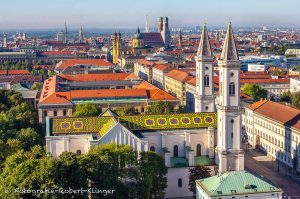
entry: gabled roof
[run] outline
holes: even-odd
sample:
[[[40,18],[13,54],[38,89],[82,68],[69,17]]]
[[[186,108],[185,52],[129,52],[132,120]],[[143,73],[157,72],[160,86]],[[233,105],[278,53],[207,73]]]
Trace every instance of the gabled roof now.
[[[190,113],[188,114],[176,114],[154,115],[145,115],[125,116],[121,116],[117,117],[120,123],[130,130],[141,130],[145,131],[149,130],[172,129],[192,129],[212,127],[216,127],[217,123],[217,113]],[[98,133],[105,126],[109,126],[108,124],[110,119],[116,117],[106,116],[101,116],[99,117],[61,117],[52,118],[52,123],[50,123],[51,127],[50,128],[53,134],[63,134],[86,133]]]
[[[224,61],[238,61],[239,59],[237,50],[236,45],[232,28],[231,21],[228,26],[228,27],[225,40],[222,51],[220,59]]]
[[[117,117],[117,113],[116,113],[109,108],[108,107],[105,111],[100,114],[100,116],[104,116]]]
[[[193,77],[186,72],[181,70],[175,69],[172,70],[165,75],[170,78],[171,78],[180,82],[184,82],[183,83],[188,81],[193,78]]]
[[[200,41],[197,54],[199,56],[212,57],[213,54],[212,53],[210,42],[208,37],[207,26],[206,28],[206,24],[205,22],[203,28]]]
[[[266,181],[260,177],[254,175],[246,171],[233,171],[229,172],[199,180],[196,180],[196,184],[202,188],[210,197],[230,196],[237,195],[243,195],[250,194],[267,193],[282,192],[282,190],[276,187],[270,183]]]
[[[155,69],[160,70],[166,72],[166,71],[170,71],[172,69],[168,66],[171,66],[168,64],[156,64],[154,67]]]

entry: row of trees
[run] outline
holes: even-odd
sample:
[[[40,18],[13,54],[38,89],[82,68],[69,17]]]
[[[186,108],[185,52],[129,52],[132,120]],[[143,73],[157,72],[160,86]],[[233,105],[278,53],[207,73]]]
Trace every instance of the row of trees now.
[[[173,105],[170,102],[166,101],[160,101],[152,103],[149,107],[148,105],[146,112],[148,114],[168,114],[181,113],[185,113],[185,107],[183,106],[179,106],[179,107],[175,109]],[[76,117],[83,116],[97,116],[101,113],[101,109],[97,108],[96,104],[92,104],[86,103],[88,104],[81,104],[76,106],[76,111],[72,114]],[[129,115],[136,115],[141,114],[132,106],[124,106],[126,107],[122,107],[115,109],[116,113],[120,116]]]
[[[37,114],[32,109],[28,103],[23,100],[20,93],[13,91],[0,90],[0,146],[1,150],[0,159],[0,169],[2,164],[8,156],[22,149],[26,151],[30,150],[30,148],[36,145],[42,145],[44,142],[41,135],[40,136],[41,129],[37,121]]]
[[[300,109],[300,92],[291,93],[289,90],[288,92],[284,92],[280,97],[280,101],[289,103],[296,107]]]
[[[267,90],[266,90],[255,84],[250,84],[246,83],[242,88],[242,92],[250,96],[254,101],[255,102],[260,100],[261,99],[266,99],[268,95],[268,94]]]
[[[26,152],[22,150],[8,157],[3,166],[3,169],[0,175],[0,194],[1,198],[63,198],[86,198],[91,195],[94,198],[125,198],[139,198],[143,199],[154,198],[164,198],[164,190],[167,185],[167,181],[166,177],[167,169],[162,158],[153,152],[141,152],[138,159],[138,154],[129,147],[125,145],[103,144],[92,148],[87,154],[79,156],[69,152],[64,152],[56,159],[46,154],[42,147],[37,146]],[[63,195],[60,193],[37,193],[36,196],[31,193],[23,193],[13,191],[15,190],[42,190],[46,189],[51,190],[70,190],[75,190],[86,190],[90,188],[101,190],[112,190],[108,195],[96,193],[71,193]]]

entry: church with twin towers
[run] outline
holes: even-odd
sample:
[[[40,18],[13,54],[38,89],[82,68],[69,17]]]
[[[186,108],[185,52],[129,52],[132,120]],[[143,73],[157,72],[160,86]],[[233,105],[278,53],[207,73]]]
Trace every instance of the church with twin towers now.
[[[219,172],[244,170],[244,156],[243,151],[241,148],[241,117],[240,94],[240,66],[237,49],[235,43],[231,22],[230,22],[228,26],[224,44],[220,59],[218,62],[219,70],[219,93],[217,97],[214,94],[214,86],[213,82],[214,76],[214,58],[210,43],[206,24],[203,25],[201,37],[197,54],[195,58],[196,64],[196,84],[195,107],[195,112],[213,112],[217,111],[217,143],[215,159],[219,167]]]
[[[227,198],[262,198],[277,199],[282,198],[282,191],[264,179],[244,170],[244,152],[241,147],[241,140],[242,108],[240,102],[240,64],[231,22],[229,22],[225,39],[223,46],[221,55],[218,61],[219,75],[219,92],[217,96],[214,96],[213,77],[214,79],[214,59],[208,35],[206,24],[204,24],[202,31],[201,38],[197,54],[195,58],[196,64],[196,84],[195,107],[195,112],[217,112],[217,126],[215,134],[217,138],[217,145],[215,149],[215,161],[218,166],[218,174],[214,176],[203,179],[196,180],[196,199]]]
[[[213,82],[216,62],[211,48],[207,26],[204,24],[196,57],[196,78],[195,113],[148,115],[119,115],[110,108],[102,112],[101,116],[89,117],[46,117],[46,151],[57,157],[66,150],[77,154],[86,154],[94,146],[113,142],[130,146],[135,152],[151,151],[161,156],[168,170],[167,176],[167,187],[165,191],[165,198],[191,197],[192,193],[189,189],[189,170],[197,166],[207,166],[212,168],[212,173],[217,175],[196,181],[197,191],[197,197],[202,199],[233,195],[238,199],[239,191],[243,189],[242,198],[246,197],[245,193],[256,197],[266,193],[267,198],[277,198],[280,190],[244,170],[244,153],[241,147],[241,119],[242,109],[240,103],[240,64],[231,23],[229,23],[221,55],[218,61],[219,75],[219,92],[215,96]],[[269,197],[272,193],[275,197]],[[225,187],[230,187],[229,191]]]

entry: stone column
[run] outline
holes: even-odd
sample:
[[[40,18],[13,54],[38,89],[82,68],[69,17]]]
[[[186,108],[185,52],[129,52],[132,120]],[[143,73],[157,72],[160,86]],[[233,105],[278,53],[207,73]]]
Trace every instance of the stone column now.
[[[166,141],[165,140],[166,138],[164,133],[161,133],[161,140],[162,146],[161,144],[162,148],[166,147],[166,142],[165,144]]]
[[[214,158],[214,130],[216,130],[212,127],[208,127],[208,151],[209,158]]]
[[[194,160],[195,154],[194,156],[194,151],[188,151],[188,158],[189,166],[194,166],[195,165]]]
[[[165,157],[165,163],[166,167],[171,167],[171,153],[169,152],[165,152],[164,157],[165,155],[164,159]]]

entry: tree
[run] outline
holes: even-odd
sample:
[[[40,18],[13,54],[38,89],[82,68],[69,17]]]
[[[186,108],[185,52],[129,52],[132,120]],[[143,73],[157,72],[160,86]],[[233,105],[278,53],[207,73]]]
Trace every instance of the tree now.
[[[87,189],[87,182],[86,175],[80,164],[79,158],[74,153],[68,152],[63,152],[56,161],[55,160],[52,168],[51,171],[54,172],[53,177],[53,181],[56,186],[63,189],[64,190],[68,190],[70,187],[74,190],[84,188],[82,189]],[[79,194],[73,193],[69,194],[65,194],[64,198],[86,198],[86,193]]]
[[[166,179],[167,169],[164,162],[164,160],[160,156],[153,152],[141,152],[138,167],[140,175],[139,186],[139,191],[138,195],[142,198],[164,198],[165,193],[164,192],[164,191],[167,186],[167,177]]]
[[[42,147],[38,146],[39,147],[33,147],[31,151],[27,152],[21,150],[7,158],[4,164],[2,171],[0,175],[0,197],[3,198],[51,198],[45,194],[38,194],[35,196],[30,193],[24,193],[16,192],[13,190],[19,189],[32,190],[51,189],[55,187],[52,179],[51,175],[56,173],[51,172],[53,167],[54,159],[51,157],[45,155],[47,154],[43,151]],[[10,190],[10,193],[6,192]]]
[[[133,106],[127,106],[125,107],[120,107],[116,109],[116,113],[120,116],[131,115],[136,115],[140,113],[137,111],[136,110]]]
[[[177,108],[176,113],[180,114],[181,113],[186,113],[186,111],[185,106],[184,106],[181,105]]]
[[[76,111],[72,114],[76,117],[83,116],[85,117],[90,116],[97,116],[101,113],[100,112],[97,108],[95,104],[91,104],[89,103],[87,104],[82,104],[76,105]]]
[[[195,197],[196,191],[196,182],[194,181],[201,179],[206,178],[211,176],[210,173],[211,170],[209,168],[202,166],[195,166],[197,167],[190,168],[189,171],[189,190],[194,193],[193,194]]]
[[[285,102],[290,103],[294,106],[300,109],[300,92],[291,93],[289,90],[288,92],[284,92],[280,97],[280,101],[281,101]]]
[[[32,147],[41,143],[39,134],[35,132],[36,131],[32,128],[28,128],[24,129],[21,129],[21,131],[17,133],[17,137],[16,135],[17,140],[19,140],[21,144],[23,149],[26,151],[30,150]]]
[[[255,102],[260,100],[261,99],[266,99],[268,94],[267,91],[268,90],[263,89],[259,86],[255,84],[250,84],[246,83],[243,87],[242,90],[244,93],[252,97]]]
[[[137,188],[135,179],[137,174],[135,167],[137,161],[137,157],[135,152],[129,146],[125,145],[117,145],[112,143],[110,144],[104,144],[93,147],[88,153],[87,155],[83,156],[81,161],[86,174],[91,183],[90,187],[101,187],[101,189],[112,189],[117,190],[113,198],[135,198],[135,193]]]
[[[31,88],[31,89],[39,91],[41,91],[43,87],[43,83],[39,82],[34,82],[34,83]]]
[[[167,114],[174,113],[174,108],[172,104],[170,103],[172,102],[164,101],[153,102],[149,107],[148,105],[147,112],[149,114]]]
[[[290,91],[289,91],[282,93],[280,97],[280,101],[287,102],[287,103],[291,103],[291,95],[292,95]]]
[[[300,92],[296,92],[292,94],[291,97],[291,101],[292,105],[300,109]]]

